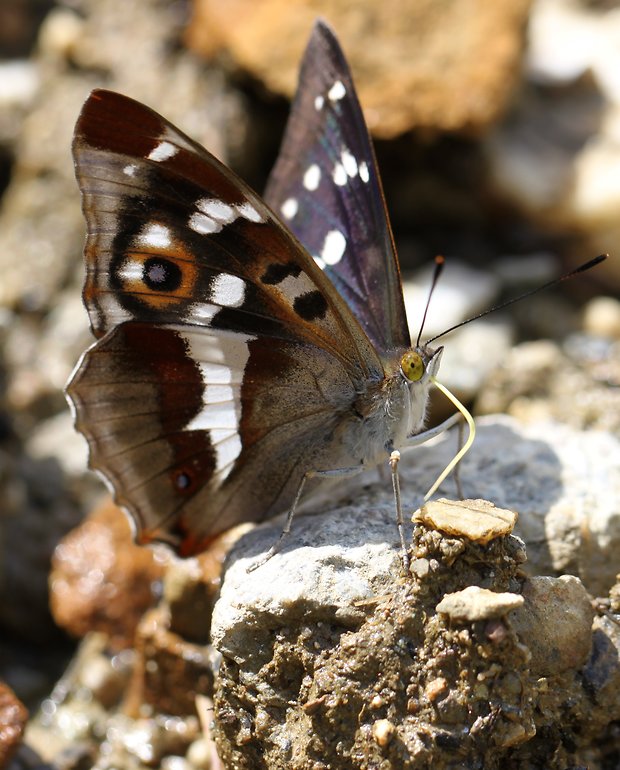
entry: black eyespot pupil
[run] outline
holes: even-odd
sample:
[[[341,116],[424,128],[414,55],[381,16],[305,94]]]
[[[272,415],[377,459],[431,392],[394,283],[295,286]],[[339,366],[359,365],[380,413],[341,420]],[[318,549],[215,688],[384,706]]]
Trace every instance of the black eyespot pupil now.
[[[145,261],[143,275],[145,284],[150,288],[154,290],[171,292],[177,290],[181,284],[182,274],[180,268],[173,262],[157,257],[153,257]]]

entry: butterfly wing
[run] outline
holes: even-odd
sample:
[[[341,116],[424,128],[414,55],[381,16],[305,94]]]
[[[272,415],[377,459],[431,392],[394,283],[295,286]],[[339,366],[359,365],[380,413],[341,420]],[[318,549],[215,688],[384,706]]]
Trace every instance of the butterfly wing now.
[[[381,352],[410,346],[398,264],[373,149],[347,63],[335,37],[327,25],[319,20],[315,27],[302,62],[298,89],[292,108],[280,153],[266,188],[265,199],[282,218],[322,268],[347,302],[376,348]]]
[[[201,549],[210,536],[238,522],[264,519],[289,505],[305,469],[343,465],[342,444],[331,440],[335,428],[350,416],[353,402],[368,384],[384,377],[381,360],[344,301],[304,249],[257,196],[220,162],[151,110],[125,96],[96,90],[87,101],[76,126],[74,155],[87,223],[85,302],[97,342],[84,356],[67,390],[76,412],[76,424],[90,442],[91,464],[112,482],[117,499],[137,520],[139,540],[166,539],[187,554]]]

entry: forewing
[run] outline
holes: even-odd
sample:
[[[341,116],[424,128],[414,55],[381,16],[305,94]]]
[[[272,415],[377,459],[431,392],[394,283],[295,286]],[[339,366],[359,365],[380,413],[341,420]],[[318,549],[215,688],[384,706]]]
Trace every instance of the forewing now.
[[[398,263],[372,146],[347,63],[335,37],[327,25],[317,22],[303,59],[297,92],[291,111],[279,157],[267,185],[265,199],[296,235],[342,295],[379,352],[410,347],[410,339],[404,308]]]
[[[374,350],[349,309],[302,247],[256,194],[219,161],[152,110],[122,95],[107,91],[95,91],[87,100],[76,127],[73,151],[87,225],[85,300],[94,334],[99,337],[123,321],[138,320],[161,324],[187,323],[215,329],[309,342],[334,352],[353,378],[379,375],[381,367]]]
[[[98,90],[87,100],[75,130],[74,155],[87,223],[85,302],[97,341],[84,356],[68,387],[78,427],[89,440],[91,464],[113,484],[116,500],[134,515],[140,541],[165,540],[186,554],[197,552],[217,533],[238,522],[259,520],[288,506],[303,474],[320,462],[331,468],[343,451],[341,442],[331,444],[336,426],[350,418],[357,395],[384,375],[379,357],[352,312],[302,246],[258,196],[222,164],[153,111],[119,94]]]

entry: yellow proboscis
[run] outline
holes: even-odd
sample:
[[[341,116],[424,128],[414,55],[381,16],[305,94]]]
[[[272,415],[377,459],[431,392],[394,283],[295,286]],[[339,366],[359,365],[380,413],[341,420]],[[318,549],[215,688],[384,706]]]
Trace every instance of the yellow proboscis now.
[[[430,376],[430,380],[454,405],[463,416],[469,427],[469,434],[465,443],[439,476],[423,498],[426,503],[436,491],[441,484],[461,460],[470,448],[475,438],[475,424],[472,416],[462,403],[443,385],[436,380],[434,376]]]

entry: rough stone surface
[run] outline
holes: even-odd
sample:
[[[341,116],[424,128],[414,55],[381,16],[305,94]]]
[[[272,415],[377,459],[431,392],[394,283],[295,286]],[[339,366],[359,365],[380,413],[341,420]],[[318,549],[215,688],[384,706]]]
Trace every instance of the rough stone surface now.
[[[481,580],[500,592],[515,585],[515,539],[500,538],[485,546],[443,536],[421,525],[415,531],[412,556],[416,561],[427,560],[432,567],[424,578],[401,579],[398,549],[385,543],[377,553],[379,531],[388,525],[385,515],[370,508],[356,526],[353,510],[344,508],[315,522],[320,541],[312,550],[304,547],[309,530],[305,525],[295,529],[287,548],[253,573],[252,588],[239,594],[240,571],[250,562],[248,558],[238,559],[240,548],[251,557],[266,540],[255,531],[237,543],[214,615],[212,631],[215,644],[223,656],[216,692],[216,738],[224,764],[240,767],[303,768],[318,762],[323,766],[361,766],[362,757],[371,765],[382,761],[386,768],[442,767],[455,756],[456,745],[470,762],[480,761],[487,751],[464,737],[466,724],[479,730],[487,723],[490,688],[505,709],[526,691],[527,650],[509,629],[500,643],[487,638],[484,622],[456,629],[434,609],[444,594]],[[493,738],[494,753],[501,750],[513,728],[501,716]],[[532,712],[521,712],[522,741],[533,734]],[[351,590],[343,597],[343,582],[328,577],[344,566]],[[324,543],[337,531],[347,540],[337,549]],[[328,579],[318,582],[315,564],[321,561]],[[510,673],[501,669],[504,656],[510,658]],[[372,547],[359,547],[369,534]],[[492,683],[484,672],[493,671]]]
[[[542,576],[534,576],[525,581],[522,588],[524,606],[517,608],[509,619],[522,640],[526,640],[532,655],[530,666],[533,673],[542,676],[560,674],[569,669],[579,669],[584,665],[590,653],[592,641],[592,626],[594,611],[589,597],[580,580],[573,576],[565,575],[558,578]]]
[[[588,590],[595,595],[606,595],[616,576],[620,549],[620,441],[610,433],[599,431],[582,431],[551,421],[522,425],[509,417],[489,416],[477,420],[477,433],[474,445],[461,464],[461,477],[464,495],[493,501],[498,507],[518,511],[519,518],[514,532],[527,543],[530,574],[572,573],[579,576]],[[455,435],[447,435],[432,445],[421,447],[404,456],[400,464],[401,485],[407,506],[416,509],[420,499],[455,453],[458,441]],[[456,495],[454,479],[447,479],[440,488],[440,494]],[[383,491],[387,497],[390,491],[385,484]]]
[[[517,512],[499,508],[485,500],[469,500],[453,501],[442,498],[424,504],[413,516],[413,522],[421,522],[448,535],[464,536],[473,541],[486,543],[497,537],[510,534],[513,530],[518,518]]]
[[[196,695],[211,695],[213,688],[213,661],[211,651],[207,646],[192,643],[170,630],[170,614],[167,607],[161,606],[146,613],[136,631],[136,644],[137,658],[131,691],[127,694],[127,711],[134,716],[138,716],[143,704],[147,704],[157,711],[178,716],[196,715]]]
[[[565,342],[563,349],[557,344],[547,340],[524,343],[513,348],[498,367],[488,377],[476,400],[476,412],[482,414],[505,412],[524,422],[539,422],[543,420],[556,420],[577,428],[604,430],[620,436],[620,343],[600,338],[590,338],[573,335]]]
[[[522,51],[529,0],[489,3],[460,0],[441,6],[422,0],[389,0],[380,4],[360,3],[353,14],[349,8],[331,0],[300,2],[236,0],[224,4],[210,0],[198,2],[188,39],[195,48],[209,55],[224,45],[240,65],[262,80],[274,91],[291,95],[295,87],[299,58],[316,17],[323,17],[333,25],[350,59],[370,128],[377,136],[391,137],[413,128],[454,131],[480,131],[496,120],[506,105]]]
[[[428,567],[403,579],[398,566],[371,548],[360,551],[359,541],[388,522],[382,512],[370,505],[355,525],[354,509],[344,508],[297,523],[283,551],[253,573],[243,590],[242,572],[271,540],[264,533],[277,536],[277,526],[256,530],[240,540],[233,551],[212,625],[213,638],[223,656],[215,693],[216,739],[224,765],[240,768],[380,767],[402,770],[463,767],[506,768],[564,768],[592,762],[591,736],[607,733],[620,708],[617,699],[609,711],[610,693],[617,676],[618,639],[604,627],[590,654],[582,649],[592,615],[584,607],[575,578],[560,580],[553,599],[571,621],[547,624],[547,649],[565,651],[543,670],[534,668],[534,646],[540,646],[540,629],[517,631],[508,618],[487,617],[458,621],[438,611],[442,601],[459,592],[511,597],[501,608],[502,615],[521,601],[523,548],[516,536],[501,536],[484,545],[462,537],[446,536],[419,523],[414,532],[411,563]],[[344,601],[339,580],[317,581],[316,563],[322,561],[327,576],[344,563],[351,548],[347,571],[353,589]],[[592,703],[590,684],[583,685],[582,670],[603,684],[604,701]],[[578,624],[578,654],[567,655]],[[307,548],[308,535],[316,531],[315,548]],[[398,559],[398,549],[394,543],[383,547]],[[339,548],[327,544],[337,535],[341,540]]]
[[[446,615],[452,620],[458,622],[473,622],[495,618],[500,618],[523,605],[524,601],[522,595],[506,592],[496,592],[474,586],[470,586],[460,591],[445,595],[436,608],[437,612]]]
[[[213,616],[211,634],[214,646],[234,660],[243,661],[256,642],[255,616],[259,613],[265,617],[273,617],[275,624],[285,613],[289,618],[295,611],[312,623],[336,620],[344,625],[357,622],[365,613],[363,606],[357,606],[388,590],[394,577],[402,570],[398,551],[393,547],[397,534],[392,503],[385,503],[364,519],[362,527],[360,521],[361,509],[352,506],[338,510],[337,517],[305,516],[296,520],[294,526],[294,550],[291,542],[285,542],[281,552],[248,576],[247,569],[277,540],[281,527],[277,523],[256,529],[241,538],[232,552],[232,558]],[[308,583],[313,584],[313,592],[307,593]],[[283,579],[285,565],[287,577]]]

